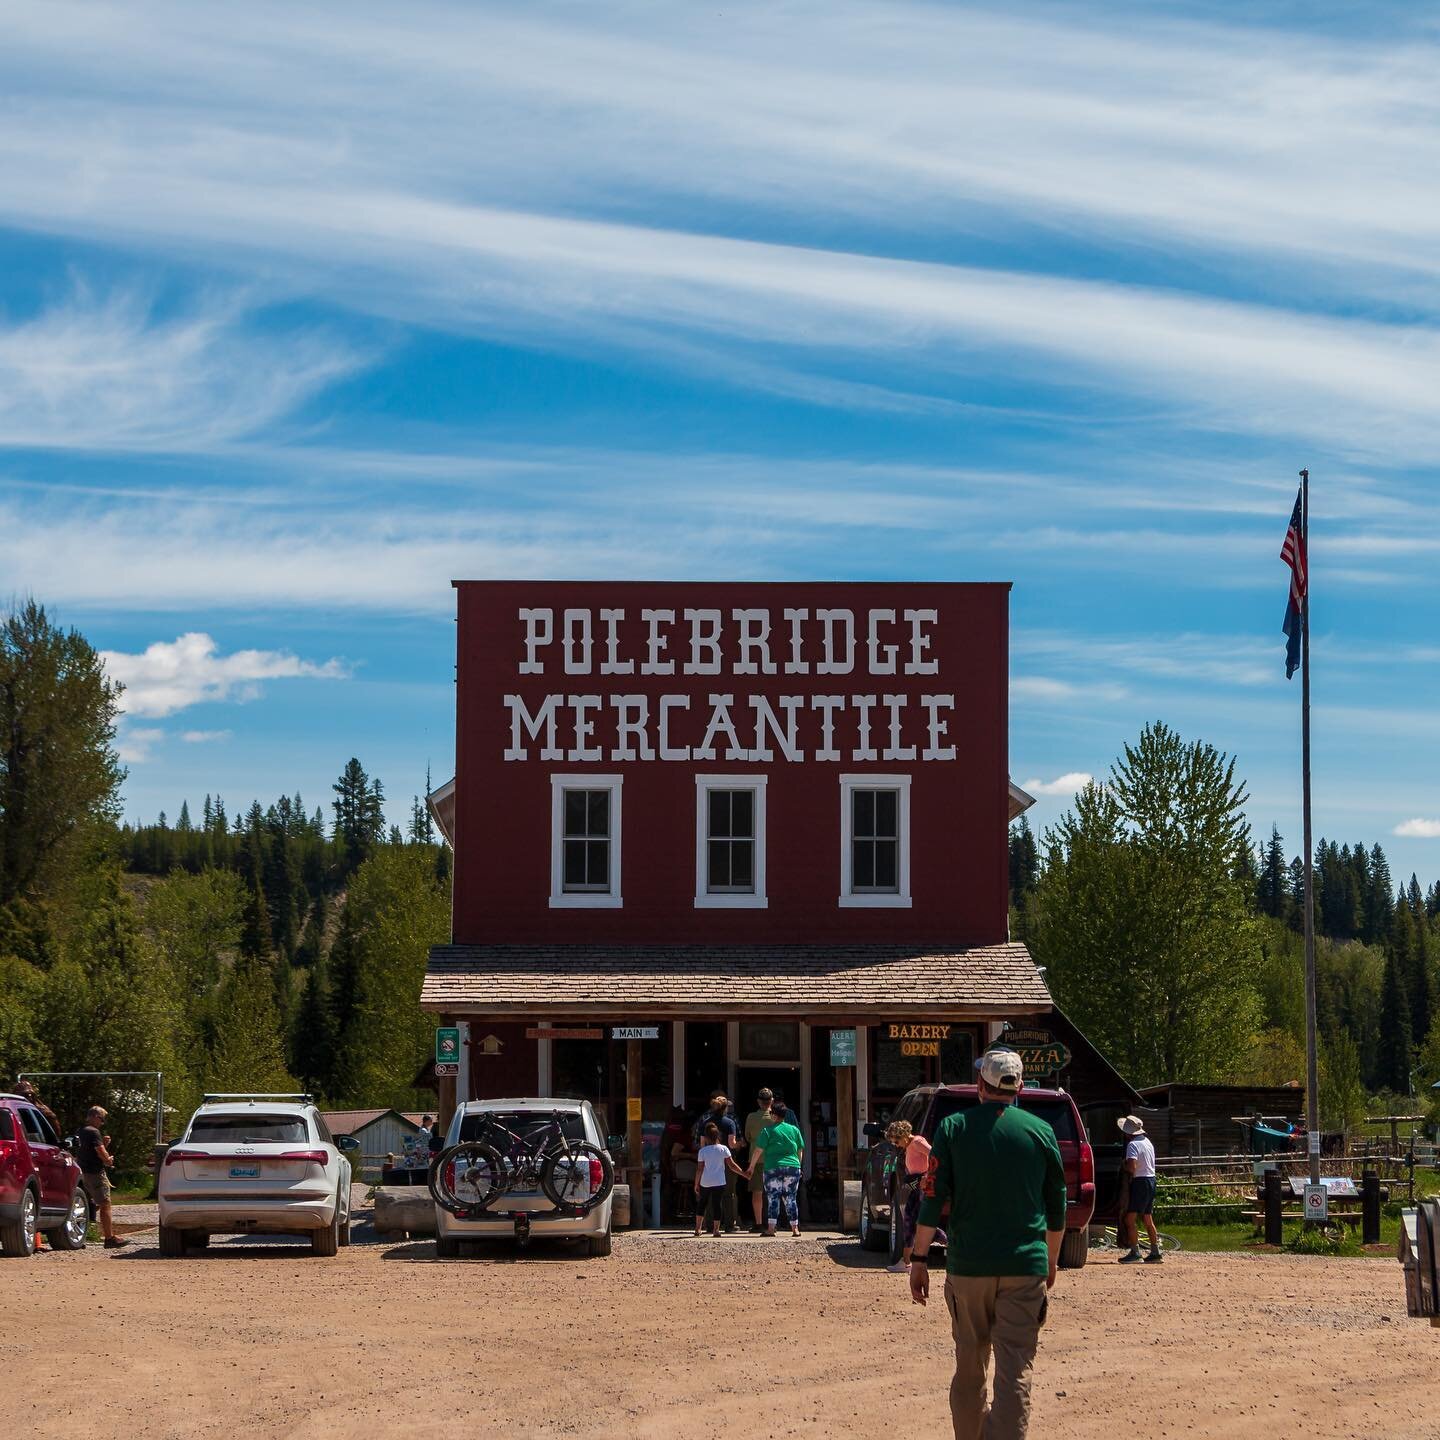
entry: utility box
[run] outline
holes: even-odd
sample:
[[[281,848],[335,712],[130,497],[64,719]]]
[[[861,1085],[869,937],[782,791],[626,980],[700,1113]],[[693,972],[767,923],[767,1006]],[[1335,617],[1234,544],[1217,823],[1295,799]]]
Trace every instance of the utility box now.
[[[1402,1227],[1398,1245],[1399,1257],[1405,1276],[1407,1311],[1410,1316],[1428,1318],[1432,1326],[1440,1328],[1440,1315],[1437,1311],[1437,1301],[1440,1297],[1440,1275],[1437,1271],[1437,1254],[1440,1250],[1440,1200],[1433,1199],[1420,1202],[1415,1208],[1402,1211]]]

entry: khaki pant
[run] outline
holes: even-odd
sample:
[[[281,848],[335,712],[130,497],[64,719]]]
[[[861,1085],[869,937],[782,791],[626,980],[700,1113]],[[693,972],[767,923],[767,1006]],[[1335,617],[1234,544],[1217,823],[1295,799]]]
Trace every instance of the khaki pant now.
[[[948,1275],[945,1284],[946,1305],[951,1317],[957,1367],[949,1390],[954,1440],[1024,1440],[1028,1426],[1032,1368],[1040,1329],[1046,1317],[1047,1293],[1044,1277],[979,1277]],[[993,1402],[986,1404],[986,1369],[993,1348],[995,1359]]]

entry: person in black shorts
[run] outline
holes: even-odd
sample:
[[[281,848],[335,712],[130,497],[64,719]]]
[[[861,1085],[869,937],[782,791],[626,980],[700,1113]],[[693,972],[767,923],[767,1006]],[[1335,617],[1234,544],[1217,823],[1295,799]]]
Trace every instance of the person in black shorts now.
[[[1119,1263],[1137,1263],[1141,1261],[1138,1239],[1138,1221],[1143,1218],[1150,1244],[1150,1255],[1143,1260],[1146,1264],[1163,1262],[1157,1231],[1153,1219],[1153,1210],[1156,1191],[1156,1171],[1154,1146],[1144,1131],[1143,1121],[1132,1114],[1119,1120],[1117,1124],[1126,1137],[1124,1168],[1129,1184],[1122,1227],[1122,1243],[1128,1242],[1129,1249]]]

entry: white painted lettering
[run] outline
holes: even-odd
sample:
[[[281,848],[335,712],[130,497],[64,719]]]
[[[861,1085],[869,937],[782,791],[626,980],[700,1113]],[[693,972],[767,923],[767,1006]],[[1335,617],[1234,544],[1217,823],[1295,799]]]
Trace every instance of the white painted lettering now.
[[[934,659],[922,660],[922,654],[930,649],[932,636],[922,632],[921,626],[925,624],[935,625],[939,619],[936,609],[908,609],[903,611],[903,619],[911,625],[910,654],[904,669],[905,674],[925,675],[938,673],[938,661]]]
[[[591,612],[587,609],[566,609],[563,614],[562,627],[562,639],[564,662],[565,674],[589,674],[591,670],[592,637],[591,630]],[[575,659],[575,643],[577,627],[580,635],[580,659]]]
[[[672,675],[675,668],[673,660],[660,660],[660,654],[668,648],[668,637],[660,632],[660,625],[672,625],[675,620],[675,612],[671,610],[642,609],[641,615],[648,628],[646,660],[642,663],[640,673],[647,675]]]
[[[783,616],[790,624],[790,655],[784,667],[785,674],[809,674],[809,663],[802,658],[802,622],[809,618],[809,609],[784,609]]]
[[[877,696],[871,695],[851,695],[850,702],[858,711],[858,746],[852,753],[852,760],[857,762],[874,761],[878,758],[877,752],[871,745],[871,731],[870,710],[875,706]]]
[[[593,740],[594,730],[594,720],[585,718],[587,710],[600,710],[603,698],[598,695],[581,695],[576,694],[568,696],[568,702],[574,713],[574,744],[567,754],[570,762],[590,762],[604,760],[603,749],[587,742]]]
[[[729,744],[724,756],[725,760],[744,761],[751,758],[741,745],[729,708],[733,701],[733,695],[710,694],[709,699],[712,711],[701,745],[693,750],[693,759],[700,761],[711,761],[715,759],[714,738],[722,731],[728,738]]]
[[[957,747],[953,743],[942,747],[941,740],[948,732],[948,722],[939,718],[939,709],[954,710],[954,695],[921,695],[921,703],[928,712],[928,743],[921,757],[925,761],[953,761],[957,755]]]
[[[690,708],[690,696],[683,695],[661,695],[659,705],[659,758],[663,761],[688,761],[691,757],[690,747],[672,747],[669,743],[669,713],[672,708],[687,710]]]
[[[535,658],[537,649],[543,645],[549,646],[553,638],[553,610],[521,608],[518,612],[518,617],[525,625],[525,658],[517,668],[521,675],[543,673],[544,665]]]
[[[815,616],[823,625],[823,644],[824,658],[815,666],[816,674],[848,674],[853,670],[855,643],[854,620],[853,613],[847,609],[818,609]],[[836,659],[835,640],[835,627],[837,622],[843,625],[844,641],[844,659]]]
[[[616,745],[611,754],[612,761],[654,760],[654,753],[647,732],[649,708],[648,696],[642,695],[611,695],[611,703],[617,711],[617,724]],[[638,746],[630,744],[630,736],[638,742]]]
[[[895,674],[898,646],[894,644],[880,645],[878,633],[879,624],[883,621],[893,625],[896,618],[895,610],[871,609],[868,616],[867,640],[869,673],[874,674]],[[882,648],[885,659],[880,658]]]
[[[774,736],[786,760],[794,762],[805,758],[797,743],[797,713],[803,702],[804,696],[786,695],[778,697],[778,702],[786,717],[783,731],[769,700],[765,696],[752,695],[748,701],[755,714],[755,745],[750,757],[757,762],[773,761],[773,753],[766,743],[767,726]]]
[[[721,654],[718,639],[721,629],[721,612],[717,609],[687,609],[683,613],[685,618],[690,624],[690,648],[689,659],[682,669],[684,674],[717,675],[721,672]],[[708,649],[710,658],[702,662],[699,655],[702,649]],[[702,627],[709,626],[709,634],[702,633]]]
[[[769,641],[770,625],[769,611],[764,609],[734,609],[731,614],[738,627],[738,643],[739,657],[734,669],[735,675],[776,674],[776,666],[770,655]],[[752,649],[760,651],[761,659],[758,668],[750,656]]]
[[[511,721],[511,743],[502,756],[506,761],[527,760],[528,753],[522,742],[521,733],[522,727],[532,740],[537,739],[542,725],[545,731],[544,747],[540,750],[540,759],[545,761],[562,760],[564,752],[556,746],[556,709],[561,697],[557,695],[547,695],[534,716],[530,714],[522,697],[518,695],[504,695],[504,702],[509,709]]]
[[[900,742],[902,729],[901,711],[908,705],[908,696],[898,694],[882,696],[889,713],[888,727],[889,731],[889,743],[883,752],[882,758],[887,761],[894,760],[913,760],[917,753],[916,745],[902,746]]]
[[[618,623],[624,619],[625,611],[616,609],[600,609],[600,616],[606,627],[606,658],[599,667],[599,674],[630,674],[634,672],[636,662],[632,659],[621,662],[617,659],[618,645]]]
[[[841,753],[833,747],[834,717],[835,712],[844,707],[844,697],[840,695],[817,695],[811,697],[811,708],[821,712],[822,737],[822,746],[813,752],[813,759],[820,761],[840,761]]]

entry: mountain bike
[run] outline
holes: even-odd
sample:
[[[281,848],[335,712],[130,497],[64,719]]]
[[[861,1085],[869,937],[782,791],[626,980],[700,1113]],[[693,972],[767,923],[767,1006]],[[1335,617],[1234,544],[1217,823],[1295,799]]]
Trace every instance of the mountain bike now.
[[[1099,1250],[1128,1250],[1129,1247],[1121,1242],[1118,1228],[1114,1226],[1106,1226],[1100,1238],[1091,1240],[1092,1247]],[[1161,1253],[1171,1253],[1181,1248],[1180,1242],[1175,1237],[1157,1229]],[[1140,1249],[1149,1250],[1149,1240],[1142,1221],[1138,1229],[1138,1242]]]
[[[615,1168],[607,1152],[588,1142],[566,1139],[560,1112],[553,1112],[540,1131],[527,1140],[493,1115],[482,1115],[479,1136],[440,1152],[431,1164],[428,1176],[429,1191],[437,1204],[460,1219],[475,1219],[491,1214],[506,1193],[539,1189],[556,1210],[577,1218],[591,1212],[612,1194]]]

